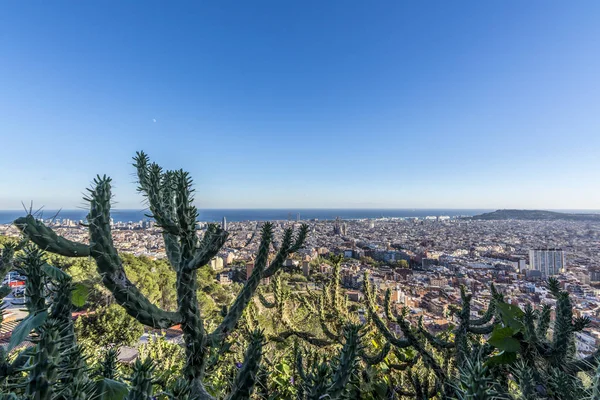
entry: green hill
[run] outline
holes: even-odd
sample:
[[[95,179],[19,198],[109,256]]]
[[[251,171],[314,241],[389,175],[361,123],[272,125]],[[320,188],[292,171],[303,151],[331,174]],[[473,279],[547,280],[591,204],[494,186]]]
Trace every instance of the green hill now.
[[[497,211],[482,214],[471,217],[474,220],[555,220],[589,221],[600,221],[600,214],[588,214],[564,213],[541,210],[526,210],[507,209],[503,210],[495,210]]]

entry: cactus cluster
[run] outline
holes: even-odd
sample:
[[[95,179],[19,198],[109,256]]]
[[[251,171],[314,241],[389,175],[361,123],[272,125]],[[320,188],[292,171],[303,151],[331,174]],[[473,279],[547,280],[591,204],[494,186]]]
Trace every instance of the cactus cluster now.
[[[44,263],[38,252],[45,251],[69,257],[93,257],[105,287],[111,292],[115,300],[133,317],[148,327],[163,329],[179,324],[183,330],[186,359],[184,371],[190,395],[202,399],[212,399],[203,382],[208,356],[212,350],[225,346],[228,337],[235,329],[244,311],[252,299],[262,279],[273,275],[283,268],[284,260],[303,246],[308,227],[303,226],[295,237],[292,228],[285,230],[282,242],[273,259],[269,258],[273,232],[272,225],[266,222],[262,227],[260,244],[253,272],[233,303],[225,313],[222,322],[211,332],[207,332],[197,300],[196,270],[206,264],[216,255],[227,240],[228,234],[216,224],[210,225],[201,238],[197,225],[198,212],[194,204],[192,181],[188,173],[182,170],[165,171],[155,163],[151,163],[147,155],[141,151],[134,158],[140,192],[145,196],[152,217],[162,229],[168,261],[177,275],[177,312],[164,311],[150,302],[128,278],[113,242],[110,224],[111,192],[111,179],[105,176],[96,178],[85,199],[90,204],[87,219],[89,230],[89,244],[73,242],[59,236],[32,215],[17,219],[15,224],[27,239],[36,244],[38,249],[27,252],[22,264],[28,277],[27,286],[27,306],[31,315],[46,311],[43,269]],[[253,360],[245,360],[232,388],[230,398],[244,398],[252,391],[255,371],[263,342],[255,332],[246,355]],[[138,377],[150,375],[151,370],[146,362],[136,367],[135,372]],[[129,398],[142,398],[149,389],[141,383],[144,388],[130,394]],[[40,332],[40,340],[56,332],[45,326]],[[55,314],[66,313],[67,308],[51,312],[50,320],[56,320]],[[67,337],[72,337],[72,322],[69,329]],[[56,301],[62,304],[61,295],[56,295]],[[131,382],[141,382],[140,378]]]
[[[0,258],[0,274],[15,269],[27,277],[25,304],[29,314],[14,331],[8,350],[0,350],[0,399],[28,399],[51,400],[84,399],[150,400],[154,398],[187,400],[268,398],[327,399],[489,399],[496,398],[539,399],[599,398],[600,376],[597,354],[582,360],[574,359],[574,335],[591,322],[585,318],[574,318],[570,297],[552,278],[547,286],[556,299],[556,308],[522,309],[504,302],[503,296],[491,285],[492,298],[481,318],[471,319],[471,295],[461,288],[461,305],[453,311],[457,325],[440,336],[430,333],[420,321],[410,320],[406,307],[394,312],[389,290],[381,297],[367,274],[364,278],[363,316],[350,304],[341,285],[340,272],[343,256],[331,257],[332,279],[318,291],[292,292],[281,273],[285,259],[302,247],[308,230],[305,224],[296,234],[287,228],[273,256],[273,225],[263,223],[253,272],[231,305],[222,310],[222,319],[210,330],[197,301],[197,271],[217,254],[229,236],[218,225],[209,225],[202,236],[198,229],[191,177],[184,171],[165,171],[140,152],[134,159],[140,192],[146,197],[150,214],[161,228],[168,260],[176,275],[177,311],[167,311],[156,306],[129,280],[112,238],[110,225],[111,181],[109,177],[97,177],[86,198],[90,207],[88,216],[89,244],[76,243],[61,237],[30,214],[14,222],[25,238],[17,245],[5,245]],[[129,375],[119,369],[116,349],[107,349],[92,371],[74,334],[72,316],[75,287],[67,273],[47,264],[44,251],[70,257],[92,257],[104,284],[116,301],[131,316],[149,328],[164,329],[180,324],[183,334],[184,365],[180,375],[164,377],[150,357],[137,358]],[[273,389],[289,383],[269,384],[272,356],[275,351],[288,351],[280,360],[281,374],[295,389],[288,391]],[[219,362],[229,363],[224,372],[226,383],[216,388],[214,380]],[[274,328],[267,331],[259,322],[258,313],[269,313]],[[269,294],[259,289],[259,284],[265,277],[273,277]],[[17,347],[29,336],[34,345],[22,351]],[[157,393],[157,383],[168,381],[168,388]],[[10,291],[0,287],[0,297]],[[581,379],[585,374],[590,378],[587,384]]]

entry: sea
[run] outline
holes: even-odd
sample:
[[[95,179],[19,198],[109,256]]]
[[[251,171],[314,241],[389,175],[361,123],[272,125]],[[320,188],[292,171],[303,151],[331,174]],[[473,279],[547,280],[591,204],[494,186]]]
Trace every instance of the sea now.
[[[337,218],[345,220],[391,218],[423,218],[429,216],[444,216],[455,217],[476,215],[486,212],[495,211],[488,209],[200,209],[198,220],[204,222],[219,222],[225,217],[229,222],[248,221],[304,220],[333,220]],[[77,221],[86,219],[87,210],[78,210],[41,210],[35,215],[45,219],[57,218]],[[111,216],[115,222],[136,222],[149,219],[149,210],[138,210],[112,209]],[[26,215],[25,210],[0,210],[0,224],[9,224],[17,218]]]

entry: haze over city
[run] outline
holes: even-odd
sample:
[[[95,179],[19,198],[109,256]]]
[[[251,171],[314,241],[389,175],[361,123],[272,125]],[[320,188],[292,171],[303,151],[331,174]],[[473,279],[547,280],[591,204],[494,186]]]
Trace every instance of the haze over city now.
[[[212,208],[483,208],[598,209],[600,195],[597,183],[600,114],[599,2],[472,2],[466,11],[449,2],[284,2],[270,1],[227,3],[108,2],[100,6],[91,2],[5,2],[0,13],[0,88],[0,128],[2,148],[0,185],[0,209],[19,209],[22,201],[53,209],[82,207],[81,192],[99,172],[113,177],[116,207],[128,209],[142,208],[129,164],[136,150],[144,150],[163,167],[188,169],[197,182],[197,205]]]

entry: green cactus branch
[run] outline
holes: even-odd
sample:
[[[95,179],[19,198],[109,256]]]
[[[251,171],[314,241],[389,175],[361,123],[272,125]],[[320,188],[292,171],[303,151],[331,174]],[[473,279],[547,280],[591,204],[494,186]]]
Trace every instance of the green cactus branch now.
[[[204,265],[208,264],[211,259],[215,257],[227,240],[229,234],[220,228],[218,225],[210,224],[197,250],[196,249],[193,259],[184,267],[190,270],[199,268]]]
[[[405,338],[401,340],[397,338],[388,330],[386,325],[377,314],[375,308],[376,306],[374,289],[371,288],[368,274],[365,274],[364,281],[364,285],[365,301],[371,317],[377,327],[387,340],[393,345],[400,348],[412,346],[421,356],[425,364],[432,369],[438,380],[442,382],[448,382],[448,378],[447,374],[444,370],[438,363],[430,352],[425,347],[417,337],[404,317],[404,313],[406,309],[396,317],[394,322],[398,324]],[[389,288],[386,293],[384,304],[384,309],[388,311],[385,313],[388,318],[392,317],[390,302],[391,295]],[[450,388],[446,387],[446,390],[451,390]]]
[[[405,361],[401,364],[395,363],[389,363],[387,364],[389,368],[395,370],[400,371],[404,371],[413,367],[421,359],[419,354],[417,353],[414,357],[410,359]]]
[[[90,194],[87,199],[90,204],[90,211],[87,218],[89,223],[91,255],[96,262],[97,268],[104,284],[112,293],[119,304],[132,316],[143,324],[154,328],[165,329],[177,324],[182,320],[179,314],[162,310],[150,302],[127,277],[121,260],[114,246],[110,224],[111,178],[98,176],[94,181],[95,188],[89,190]]]
[[[492,333],[494,326],[492,323],[491,325],[481,326],[468,326],[467,329],[468,332],[473,334],[480,335],[484,335]]]
[[[349,324],[344,329],[344,336],[345,342],[339,356],[336,361],[335,370],[331,384],[327,391],[328,398],[333,399],[341,398],[344,393],[346,386],[350,380],[351,375],[355,372],[360,343],[360,336],[359,334],[360,326]]]
[[[536,335],[539,339],[544,340],[546,339],[551,320],[551,314],[552,308],[548,305],[543,305],[543,306],[538,319],[538,323],[536,329]]]
[[[332,341],[315,337],[314,335],[308,332],[289,330],[280,333],[269,337],[267,340],[277,342],[283,342],[290,337],[294,336],[299,338],[308,343],[318,347],[324,347],[332,345],[337,343],[337,341]]]
[[[261,291],[257,291],[257,295],[259,300],[263,307],[267,308],[268,309],[272,309],[276,307],[276,304],[277,303],[268,301],[264,296]]]
[[[133,366],[133,372],[131,380],[131,388],[125,400],[151,400],[153,393],[153,375],[155,367],[151,359],[147,358],[143,361],[137,358]]]
[[[4,246],[0,255],[0,276],[5,276],[8,272],[14,268],[14,257],[15,253],[19,246],[12,243],[6,243]]]
[[[233,304],[230,308],[227,314],[219,326],[210,334],[212,341],[216,342],[220,342],[223,336],[233,330],[244,310],[251,300],[263,276],[264,269],[268,261],[269,247],[273,237],[272,227],[272,223],[265,223],[262,228],[260,245],[252,274],[236,298]]]
[[[239,371],[233,384],[232,392],[230,394],[227,398],[229,400],[246,400],[250,398],[256,382],[256,377],[259,370],[263,353],[264,335],[262,331],[256,329],[253,333],[250,339],[250,345],[246,351],[242,367]]]
[[[450,349],[455,347],[455,343],[453,342],[446,341],[440,338],[433,335],[423,326],[422,317],[418,320],[418,330],[425,338],[428,341],[436,348],[441,350],[446,349]]]
[[[386,342],[379,352],[374,355],[370,355],[365,352],[364,347],[359,348],[359,354],[361,358],[366,364],[371,365],[376,365],[384,361],[391,349],[391,344],[388,342]]]
[[[138,152],[134,158],[134,167],[136,168],[138,177],[138,191],[146,197],[151,214],[150,216],[155,219],[157,223],[167,234],[179,236],[180,230],[175,221],[175,188],[174,171],[169,171],[163,172],[162,168],[156,163],[150,163],[149,157],[143,152]]]
[[[52,229],[48,227],[40,221],[36,220],[33,215],[30,214],[19,218],[14,221],[15,226],[28,238],[42,250],[68,257],[86,257],[90,256],[90,246],[88,245],[71,241],[57,235]]]
[[[286,229],[282,243],[275,257],[264,271],[262,277],[265,278],[270,277],[283,268],[283,264],[289,255],[296,252],[302,248],[306,239],[308,231],[308,225],[303,223],[292,245],[292,228]],[[290,245],[286,245],[289,240]]]
[[[401,339],[396,337],[388,328],[384,321],[381,319],[376,311],[376,305],[373,291],[371,288],[368,276],[368,274],[365,274],[364,281],[364,285],[365,301],[369,315],[372,320],[378,329],[389,342],[394,346],[400,348],[405,348],[410,346],[410,342],[406,339]]]

